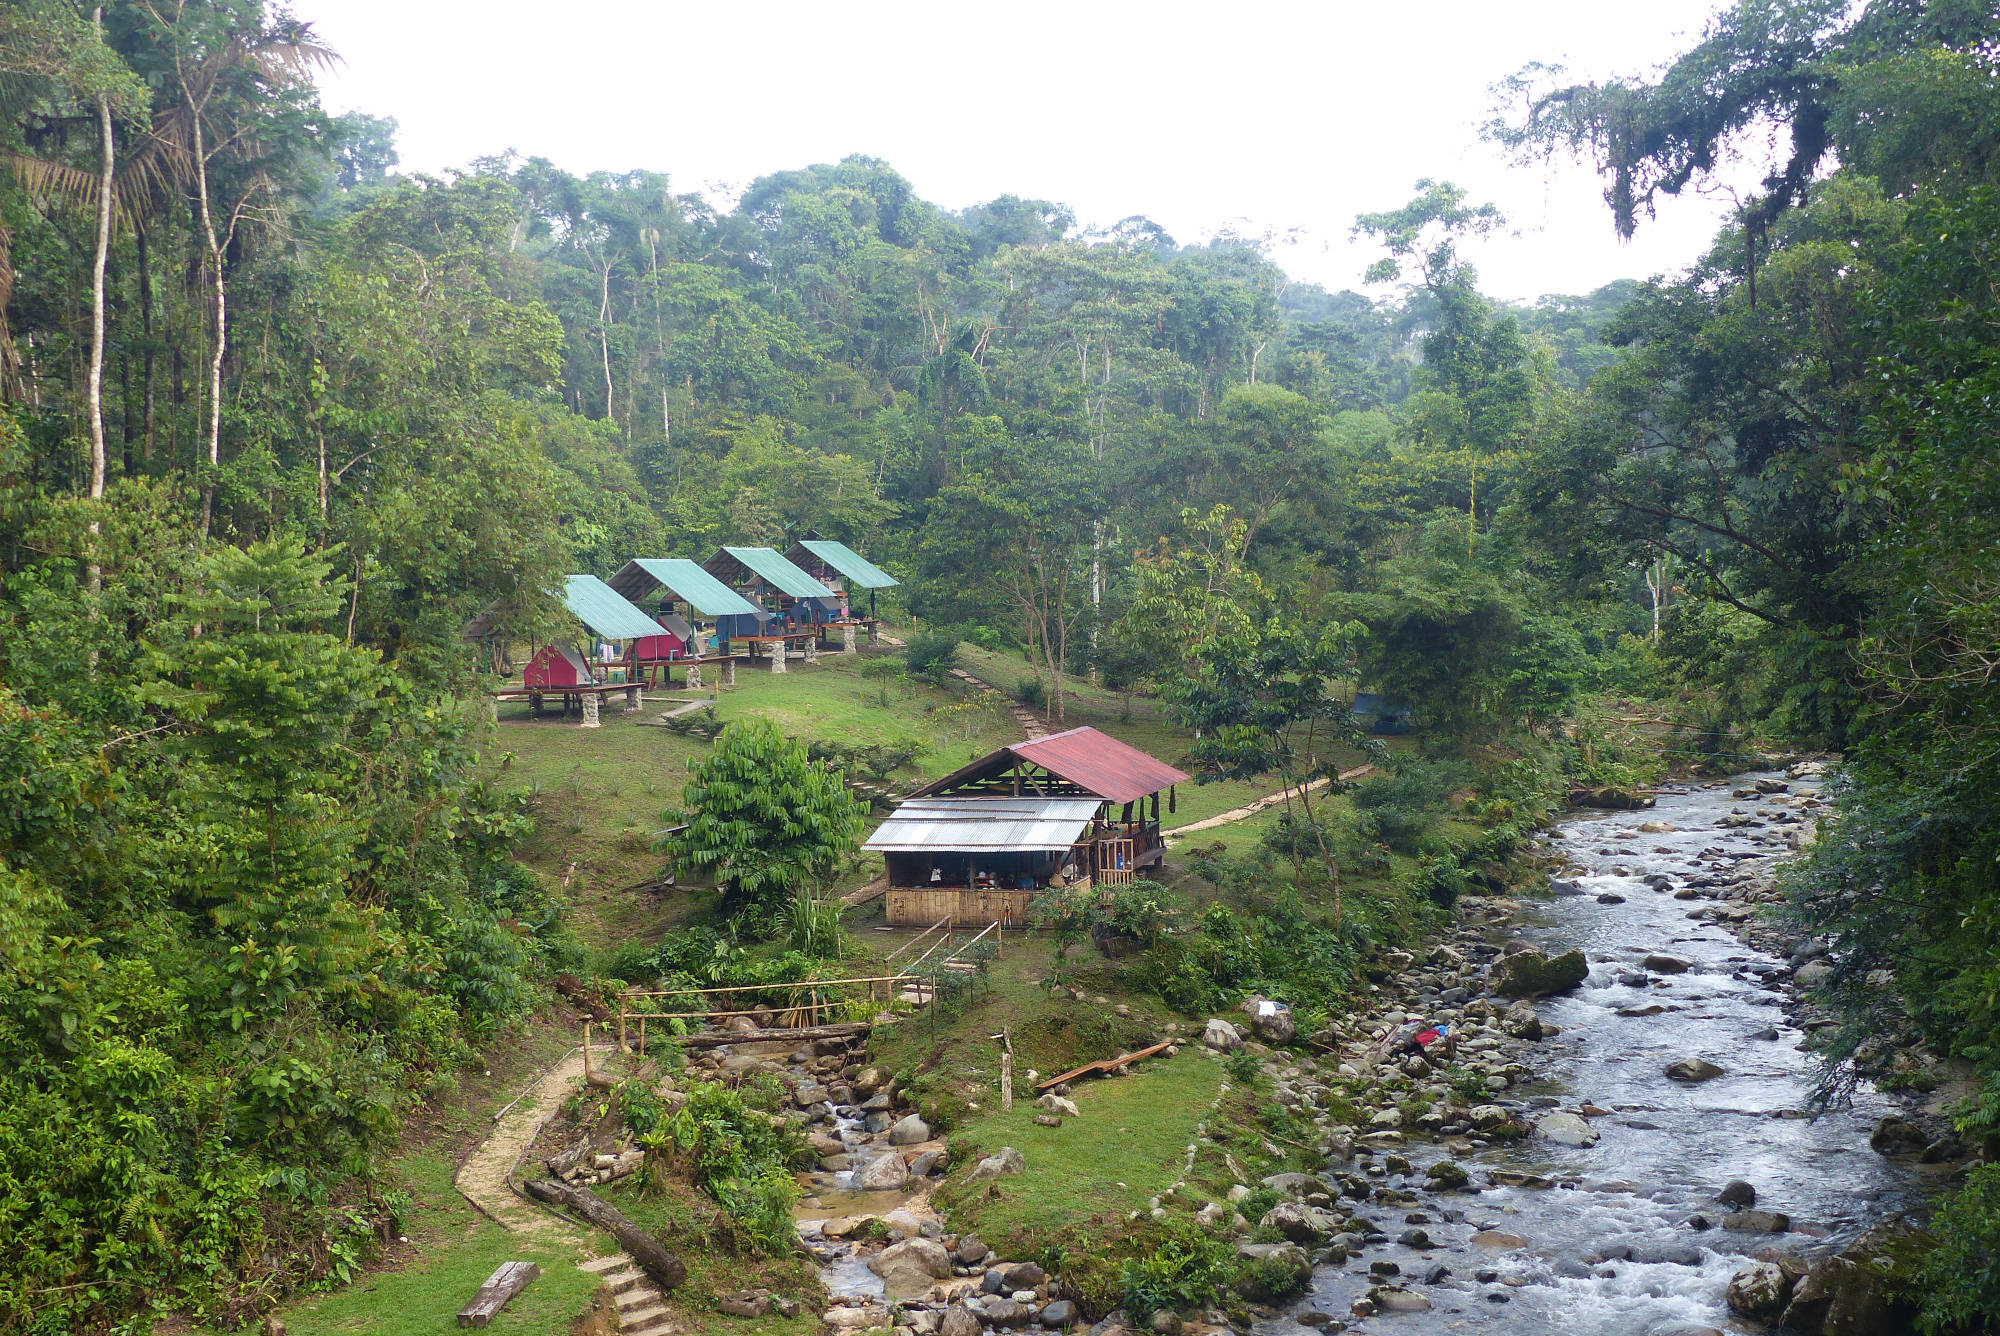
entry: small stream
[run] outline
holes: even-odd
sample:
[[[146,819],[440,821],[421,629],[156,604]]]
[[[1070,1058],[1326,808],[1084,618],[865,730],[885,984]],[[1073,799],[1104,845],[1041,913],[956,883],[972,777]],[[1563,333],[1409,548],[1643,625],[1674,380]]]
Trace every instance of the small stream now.
[[[1787,1012],[1789,964],[1745,945],[1727,926],[1690,917],[1717,902],[1675,898],[1675,891],[1765,871],[1789,850],[1784,835],[1812,798],[1813,782],[1792,781],[1789,794],[1748,799],[1731,796],[1764,776],[1750,775],[1722,785],[1667,790],[1651,811],[1579,814],[1560,823],[1550,841],[1571,867],[1557,882],[1566,894],[1529,904],[1511,929],[1551,954],[1581,947],[1591,966],[1583,988],[1536,1005],[1562,1032],[1537,1047],[1537,1082],[1516,1086],[1496,1101],[1531,1119],[1548,1108],[1594,1105],[1609,1112],[1590,1121],[1602,1140],[1588,1148],[1567,1148],[1536,1136],[1513,1147],[1464,1148],[1454,1156],[1480,1184],[1492,1170],[1520,1170],[1554,1179],[1556,1186],[1430,1195],[1414,1207],[1360,1204],[1388,1240],[1404,1233],[1414,1210],[1435,1246],[1421,1251],[1383,1240],[1340,1267],[1320,1267],[1309,1295],[1265,1330],[1296,1333],[1299,1314],[1325,1314],[1360,1330],[1651,1336],[1701,1329],[1758,1330],[1731,1317],[1723,1298],[1729,1278],[1760,1247],[1823,1254],[1920,1199],[1916,1169],[1869,1150],[1871,1125],[1893,1106],[1866,1089],[1851,1107],[1808,1119],[1811,1067]],[[1350,1304],[1370,1286],[1369,1263],[1393,1261],[1433,1304],[1431,1311],[1350,1318]],[[1729,1212],[1714,1202],[1719,1188],[1739,1178],[1756,1187],[1756,1208],[1790,1215],[1791,1233],[1745,1233],[1719,1227]],[[1713,1063],[1726,1074],[1698,1085],[1665,1077],[1666,1065],[1691,1056]],[[1416,1174],[1390,1183],[1415,1191],[1425,1164],[1442,1157],[1446,1148],[1419,1141],[1406,1148]],[[1656,952],[1689,963],[1685,973],[1648,972],[1638,962]],[[1480,1229],[1518,1237],[1519,1242],[1472,1239]]]

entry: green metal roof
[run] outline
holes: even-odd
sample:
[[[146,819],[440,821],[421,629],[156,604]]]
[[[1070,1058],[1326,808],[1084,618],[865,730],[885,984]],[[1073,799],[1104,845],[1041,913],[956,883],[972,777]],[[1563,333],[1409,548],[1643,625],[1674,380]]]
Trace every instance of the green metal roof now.
[[[872,589],[891,587],[900,584],[897,580],[841,542],[824,539],[804,539],[799,545],[819,558],[858,587]]]
[[[661,634],[661,629],[655,621],[594,575],[569,575],[565,580],[564,599],[567,608],[592,631],[608,640],[630,639]]]
[[[834,598],[834,592],[770,547],[725,546],[722,550],[780,592],[795,598]]]
[[[691,559],[634,559],[613,578],[616,585],[629,597],[643,595],[652,583],[663,586],[703,617],[755,614],[758,610],[753,604],[728,588]],[[640,573],[651,581],[633,578]]]

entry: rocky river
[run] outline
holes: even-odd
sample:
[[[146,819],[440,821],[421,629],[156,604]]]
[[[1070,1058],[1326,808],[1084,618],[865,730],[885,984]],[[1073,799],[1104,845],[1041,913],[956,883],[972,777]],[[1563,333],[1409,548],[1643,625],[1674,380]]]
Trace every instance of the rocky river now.
[[[1279,1099],[1315,1125],[1329,1159],[1325,1172],[1265,1181],[1290,1199],[1258,1222],[1233,1212],[1256,1183],[1198,1207],[1204,1224],[1242,1237],[1254,1223],[1285,1230],[1292,1258],[1312,1272],[1306,1291],[1280,1307],[1251,1307],[1256,1332],[1300,1336],[1307,1330],[1636,1335],[1765,1330],[1781,1317],[1799,1331],[1852,1334],[1885,1329],[1870,1300],[1836,1294],[1841,1250],[1922,1200],[1921,1138],[1871,1150],[1878,1124],[1900,1110],[1866,1089],[1850,1105],[1810,1117],[1812,1073],[1794,980],[1815,970],[1815,944],[1783,938],[1760,922],[1775,864],[1811,834],[1819,802],[1811,766],[1660,792],[1652,809],[1575,813],[1548,835],[1553,898],[1467,899],[1455,930],[1421,958],[1407,957],[1377,986],[1365,1013],[1320,1036],[1320,1058],[1260,1046],[1243,1016],[1208,1025],[1211,1047],[1254,1046]],[[941,1148],[873,1073],[832,1093],[815,1134],[825,1165],[810,1181],[800,1232],[822,1259],[835,1329],[881,1324],[895,1298],[910,1336],[1066,1325],[1077,1311],[1036,1267],[989,1255],[979,1240],[954,1237],[921,1204],[926,1175],[942,1172]],[[1357,1124],[1337,1122],[1326,1109],[1339,1082],[1380,1093]],[[1400,1042],[1433,1024],[1444,1026],[1449,1055]],[[1230,1323],[1214,1310],[1182,1316],[1193,1331]],[[1485,1089],[1478,1103],[1462,1098],[1465,1073]],[[888,1248],[856,1241],[887,1230]],[[1195,1207],[1184,1192],[1163,1207]]]

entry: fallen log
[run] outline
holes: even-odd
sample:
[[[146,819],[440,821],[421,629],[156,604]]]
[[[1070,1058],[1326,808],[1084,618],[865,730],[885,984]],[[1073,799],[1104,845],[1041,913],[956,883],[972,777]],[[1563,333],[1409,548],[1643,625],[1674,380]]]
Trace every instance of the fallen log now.
[[[472,1299],[456,1316],[459,1327],[485,1328],[505,1305],[540,1274],[537,1264],[523,1261],[505,1262],[491,1274]]]
[[[667,1251],[650,1235],[613,1207],[586,1189],[552,1180],[532,1180],[525,1185],[529,1193],[542,1201],[568,1206],[591,1224],[611,1234],[649,1276],[665,1290],[672,1291],[685,1281],[687,1272],[685,1264]]]
[[[675,1038],[669,1040],[686,1048],[710,1048],[742,1043],[840,1038],[864,1035],[872,1028],[871,1023],[857,1022],[808,1027],[709,1032]]]

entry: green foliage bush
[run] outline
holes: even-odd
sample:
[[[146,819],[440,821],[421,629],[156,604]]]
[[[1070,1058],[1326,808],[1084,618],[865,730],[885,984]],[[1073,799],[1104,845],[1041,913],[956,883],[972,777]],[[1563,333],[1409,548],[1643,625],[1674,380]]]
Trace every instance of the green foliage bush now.
[[[1352,796],[1353,806],[1369,818],[1372,833],[1392,849],[1403,854],[1416,854],[1446,814],[1448,796],[1456,789],[1469,785],[1473,777],[1470,767],[1461,763],[1411,757],[1398,760],[1389,774],[1366,780],[1355,787]]]
[[[957,631],[930,631],[912,635],[906,643],[904,656],[909,674],[941,686],[951,669],[956,666],[959,645],[962,637]]]
[[[1929,1228],[1938,1245],[1923,1259],[1915,1291],[1923,1304],[1918,1327],[1929,1336],[1984,1330],[1985,1319],[2000,1311],[2000,1165],[1982,1164],[1972,1169],[1959,1188],[1944,1198]]]
[[[1228,1238],[1210,1234],[1191,1218],[1172,1216],[1156,1232],[1139,1236],[1139,1244],[1147,1249],[1146,1255],[1126,1262],[1122,1272],[1123,1308],[1137,1322],[1145,1325],[1156,1311],[1202,1308],[1217,1302],[1227,1290],[1236,1273],[1235,1248]]]
[[[1039,676],[1028,675],[1018,679],[1014,694],[1017,701],[1031,709],[1040,709],[1046,706],[1048,698],[1048,690],[1046,682]]]
[[[790,1125],[753,1106],[741,1091],[712,1082],[693,1082],[686,1087],[687,1102],[649,1130],[649,1136],[690,1181],[713,1197],[762,1249],[775,1253],[796,1246],[791,1213],[799,1192],[792,1172],[807,1159],[804,1141]]]

